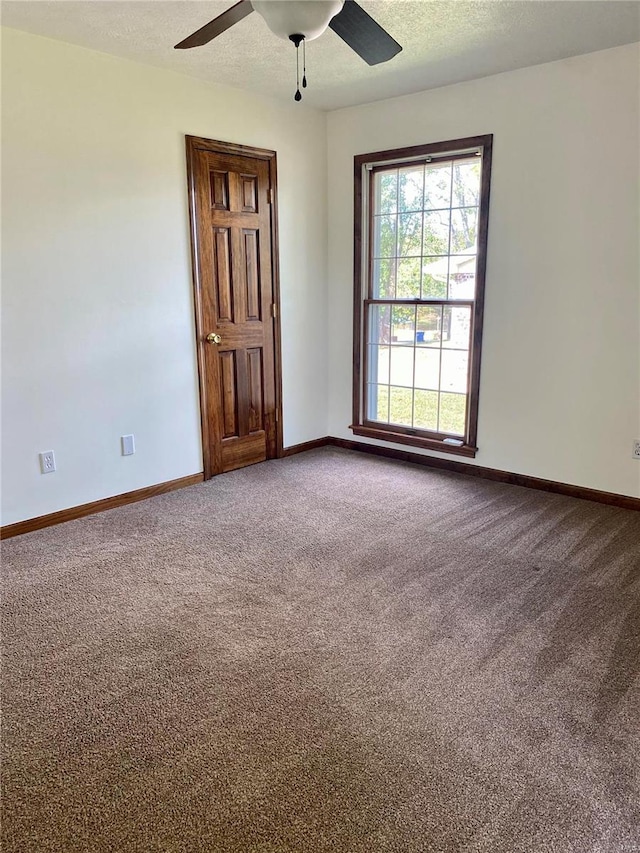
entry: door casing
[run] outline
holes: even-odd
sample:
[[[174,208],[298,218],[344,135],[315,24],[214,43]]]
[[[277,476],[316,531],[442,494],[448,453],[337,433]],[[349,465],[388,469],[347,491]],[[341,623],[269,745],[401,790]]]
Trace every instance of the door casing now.
[[[207,330],[203,321],[203,287],[198,254],[199,233],[196,212],[196,172],[194,158],[198,150],[216,154],[243,156],[267,161],[269,169],[270,193],[270,219],[271,267],[273,294],[273,302],[276,307],[273,321],[275,385],[276,458],[283,457],[282,388],[282,370],[278,244],[277,197],[277,156],[275,151],[186,135],[187,172],[194,295],[196,343],[199,379],[204,479],[210,479],[214,474],[211,455],[211,439],[207,415],[209,393],[206,380],[205,351]]]

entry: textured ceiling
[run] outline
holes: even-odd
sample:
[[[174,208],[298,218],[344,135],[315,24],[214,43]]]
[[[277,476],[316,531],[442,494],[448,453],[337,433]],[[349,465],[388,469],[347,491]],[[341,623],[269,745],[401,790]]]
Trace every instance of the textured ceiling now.
[[[310,82],[303,103],[321,109],[333,109],[436,87],[640,40],[640,3],[615,0],[389,0],[360,0],[362,6],[405,48],[388,63],[370,68],[330,30],[307,46],[307,76]],[[173,50],[173,45],[229,7],[235,0],[72,0],[2,0],[2,25],[49,37],[199,78],[290,100],[295,90],[295,52],[293,46],[275,37],[255,12],[204,47],[181,51]]]

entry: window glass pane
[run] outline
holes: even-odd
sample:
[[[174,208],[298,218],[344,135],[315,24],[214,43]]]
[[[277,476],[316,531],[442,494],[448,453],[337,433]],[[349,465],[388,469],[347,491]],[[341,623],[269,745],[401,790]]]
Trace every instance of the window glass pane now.
[[[397,190],[398,174],[397,169],[389,172],[376,172],[374,179],[375,213],[381,214],[386,213],[395,213],[397,210]]]
[[[420,298],[420,290],[421,262],[420,258],[407,258],[398,260],[397,277],[397,287],[396,294],[397,298],[414,299]]]
[[[371,383],[378,383],[389,384],[389,346],[384,346],[370,345],[368,355],[368,374],[367,381]]]
[[[452,207],[467,207],[479,205],[480,187],[481,158],[475,157],[471,160],[453,161],[453,182]]]
[[[449,260],[449,288],[448,299],[473,299],[475,295],[476,265],[477,259],[475,255],[458,256],[452,255]]]
[[[450,210],[442,211],[429,211],[424,213],[424,222],[423,255],[447,255],[449,251]]]
[[[396,239],[397,219],[397,215],[383,215],[374,217],[374,257],[381,258],[386,258],[395,257],[396,253]]]
[[[465,394],[467,390],[468,351],[449,350],[443,349],[442,356],[440,387],[442,391],[451,391]]]
[[[366,402],[367,408],[367,412],[366,416],[368,420],[376,420],[388,423],[389,419],[389,386],[380,384],[369,384],[367,387],[367,397]]]
[[[415,355],[415,388],[439,390],[440,377],[440,350],[435,348],[417,347]]]
[[[389,419],[391,423],[411,427],[412,425],[413,390],[408,388],[402,388],[391,386],[390,391],[390,396]]]
[[[449,393],[440,393],[439,422],[438,430],[441,432],[447,432],[462,436],[465,432],[466,402],[466,395]]]
[[[417,323],[416,342],[418,346],[433,347],[440,348],[440,342],[443,310],[441,306],[418,306],[417,311]]]
[[[422,213],[405,213],[398,216],[398,257],[420,257],[422,249]]]
[[[421,298],[426,299],[445,299],[447,296],[447,277],[449,266],[449,259],[446,255],[439,257],[427,257],[423,259],[422,270],[422,293]]]
[[[378,259],[373,262],[373,273],[372,278],[373,294],[373,298],[395,298],[396,259]]]
[[[457,306],[455,307],[445,306],[443,310],[442,335],[442,344],[443,348],[450,348],[468,350],[469,346],[471,310],[470,306]]]
[[[397,347],[391,347],[390,364],[390,384],[403,387],[413,387],[413,376],[414,354],[415,350],[411,347]]]
[[[371,305],[369,311],[369,341],[373,344],[386,344],[390,342],[391,310],[391,306],[387,305]]]
[[[399,170],[399,211],[421,211],[423,207],[424,165],[412,166],[403,168]]]
[[[451,196],[451,162],[443,164],[427,164],[425,171],[425,181],[424,206],[425,210],[430,210],[442,208],[449,208]]]
[[[433,431],[437,431],[438,425],[438,391],[415,390],[414,410],[414,427]]]
[[[446,298],[446,283],[440,281],[425,275],[423,282],[422,299],[442,299]]]
[[[476,253],[477,237],[477,220],[478,208],[467,208],[455,209],[451,211],[451,253],[472,254]]]
[[[392,325],[391,332],[391,343],[408,346],[413,346],[415,339],[415,320],[416,310],[415,306],[393,306],[391,314]]]

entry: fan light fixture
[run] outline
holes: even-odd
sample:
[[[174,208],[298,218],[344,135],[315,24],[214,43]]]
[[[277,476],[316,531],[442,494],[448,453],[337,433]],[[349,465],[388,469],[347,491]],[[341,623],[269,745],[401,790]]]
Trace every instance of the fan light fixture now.
[[[297,102],[303,99],[300,90],[299,46],[303,43],[303,66],[302,89],[307,87],[306,68],[306,42],[317,38],[324,33],[330,22],[341,10],[345,0],[273,0],[252,0],[253,9],[260,14],[271,31],[280,38],[292,41],[296,49],[296,80],[297,86],[294,98]]]
[[[273,33],[283,39],[287,40],[292,36],[300,34],[307,42],[317,38],[325,32],[331,19],[342,10],[345,0],[315,0],[311,2],[307,0],[252,0],[253,9],[261,15],[269,28]]]

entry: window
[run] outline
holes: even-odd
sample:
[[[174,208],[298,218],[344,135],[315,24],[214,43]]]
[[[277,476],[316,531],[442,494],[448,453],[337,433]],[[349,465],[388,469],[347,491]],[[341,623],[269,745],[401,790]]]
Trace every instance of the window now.
[[[492,135],[357,156],[355,160],[355,213],[354,420],[351,428],[354,434],[475,457],[490,176]]]

